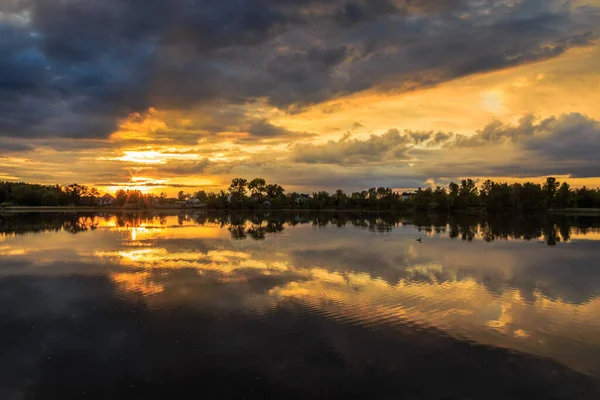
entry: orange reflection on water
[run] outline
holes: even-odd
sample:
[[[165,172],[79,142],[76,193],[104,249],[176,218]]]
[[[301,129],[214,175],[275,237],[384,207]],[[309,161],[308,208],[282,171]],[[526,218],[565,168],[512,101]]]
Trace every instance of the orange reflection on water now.
[[[594,228],[589,228],[584,230],[575,228],[571,230],[570,239],[573,240],[585,240],[600,241],[600,229]]]
[[[192,239],[228,237],[229,235],[217,224],[211,224],[199,225],[193,221],[180,219],[176,216],[157,216],[145,221],[129,218],[125,220],[113,215],[112,217],[97,220],[97,229],[108,229],[114,232],[123,232],[128,233],[130,241],[143,240],[149,240],[157,238],[166,239],[183,239],[187,238]]]
[[[152,295],[160,293],[164,290],[162,285],[157,284],[152,281],[150,273],[146,272],[142,273],[117,273],[111,275],[111,279],[124,290],[128,292],[137,292],[146,295]]]
[[[169,252],[166,248],[152,247],[150,248],[136,248],[125,250],[96,252],[94,257],[108,259],[121,265],[142,270],[155,269],[192,269],[216,271],[223,275],[230,275],[239,270],[258,270],[267,275],[271,272],[281,272],[290,270],[286,263],[278,260],[261,260],[253,259],[250,253],[228,250],[210,250],[205,253],[190,251]]]
[[[0,256],[22,255],[23,255],[27,254],[27,250],[23,248],[15,248],[11,246],[0,246]]]

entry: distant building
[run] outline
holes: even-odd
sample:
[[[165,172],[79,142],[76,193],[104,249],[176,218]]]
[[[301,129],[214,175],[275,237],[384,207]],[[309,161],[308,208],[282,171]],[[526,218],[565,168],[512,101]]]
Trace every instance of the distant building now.
[[[299,205],[304,205],[308,204],[310,200],[310,196],[307,194],[300,194],[295,200],[295,202]]]
[[[107,193],[107,194],[104,195],[96,200],[96,204],[99,206],[109,206],[114,204],[115,198],[111,195]]]
[[[200,199],[196,198],[191,198],[185,202],[185,207],[202,207],[205,205],[201,203]]]
[[[401,195],[401,199],[404,201],[411,199],[415,194],[415,192],[403,192]]]

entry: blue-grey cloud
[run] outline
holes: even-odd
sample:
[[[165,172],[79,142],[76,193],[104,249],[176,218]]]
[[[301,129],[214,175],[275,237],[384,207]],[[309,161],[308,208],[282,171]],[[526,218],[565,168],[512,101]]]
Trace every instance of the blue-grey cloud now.
[[[0,153],[3,154],[11,153],[16,152],[20,152],[32,150],[34,148],[31,146],[23,143],[15,142],[10,142],[6,141],[8,142],[0,142]]]
[[[371,162],[377,163],[391,160],[398,161],[407,157],[407,144],[412,141],[407,135],[401,135],[397,129],[391,129],[383,135],[372,135],[367,139],[363,140],[357,139],[351,139],[350,135],[346,134],[338,141],[329,141],[324,144],[300,144],[292,147],[293,154],[292,161],[307,163],[336,164],[346,165],[359,164]]]
[[[454,149],[470,149],[474,154],[485,155],[494,145],[511,144],[510,148],[495,150],[506,152],[504,161],[479,162],[475,168],[470,162],[445,159],[443,165],[434,163],[424,168],[433,176],[446,176],[450,170],[457,176],[474,175],[527,177],[549,175],[571,175],[575,177],[597,177],[600,170],[600,121],[575,113],[551,117],[538,121],[531,115],[526,115],[515,125],[494,121],[472,136],[448,134],[445,144]]]
[[[178,175],[199,175],[203,174],[211,163],[207,158],[197,161],[180,163],[173,165],[167,164],[167,166],[160,168],[161,172],[170,173]]]
[[[116,128],[115,121],[133,111],[141,111],[151,106],[184,108],[219,102],[240,104],[263,99],[280,108],[293,111],[308,105],[370,88],[408,90],[429,86],[464,75],[521,64],[556,56],[571,48],[592,42],[600,36],[598,7],[556,0],[532,0],[509,2],[454,0],[450,1],[386,0],[237,0],[172,2],[167,0],[64,0],[5,0],[0,6],[0,135],[16,137],[105,137]]]

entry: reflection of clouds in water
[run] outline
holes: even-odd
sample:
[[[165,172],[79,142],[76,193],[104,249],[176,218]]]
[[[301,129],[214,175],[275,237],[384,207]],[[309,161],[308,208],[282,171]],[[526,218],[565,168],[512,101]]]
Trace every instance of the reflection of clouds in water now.
[[[322,306],[292,302],[263,304],[259,310],[256,295],[269,288],[286,286],[284,281],[266,282],[261,274],[247,275],[247,281],[221,282],[214,276],[184,269],[169,272],[151,271],[150,276],[164,289],[149,296],[138,291],[124,293],[118,290],[114,282],[102,276],[10,277],[0,280],[0,299],[3,328],[0,332],[0,342],[10,343],[0,360],[0,366],[8,366],[0,376],[0,397],[5,398],[48,398],[48,392],[62,398],[80,398],[84,392],[110,398],[170,398],[182,391],[199,390],[209,398],[316,398],[333,392],[339,399],[358,394],[365,398],[391,398],[407,390],[421,398],[459,397],[465,394],[474,399],[491,387],[501,399],[533,391],[543,397],[562,389],[577,398],[592,398],[599,389],[594,381],[547,360],[539,360],[517,353],[463,343],[432,330],[413,331],[410,326],[401,327],[386,334],[345,322],[319,310]],[[237,311],[247,303],[258,310],[244,314]],[[149,275],[141,274],[138,279],[145,280]]]
[[[336,318],[353,321],[360,324],[377,326],[383,323],[390,324],[408,322],[442,329],[450,334],[483,343],[509,347],[515,349],[558,359],[578,369],[598,372],[600,352],[600,325],[597,321],[600,314],[600,299],[596,298],[584,304],[576,305],[545,298],[538,292],[535,302],[529,302],[522,298],[518,290],[507,290],[500,297],[490,293],[484,286],[470,278],[457,282],[427,283],[409,283],[402,281],[393,286],[381,280],[375,280],[365,275],[345,274],[343,281],[339,275],[320,270],[309,280],[301,283],[293,282],[284,287],[272,289],[271,295],[282,298],[299,298],[325,310]],[[580,358],[582,351],[594,356],[584,362]],[[528,333],[526,337],[521,334],[515,335],[515,331]]]
[[[291,281],[284,280],[270,290],[269,295],[275,299],[294,298],[319,305],[333,315],[360,320],[367,324],[408,320],[414,323],[441,328],[450,333],[487,343],[507,346],[542,355],[552,355],[566,362],[577,364],[565,354],[554,354],[553,348],[574,348],[580,339],[589,346],[600,346],[594,339],[600,327],[593,323],[584,323],[600,316],[597,299],[591,300],[598,289],[598,276],[593,269],[583,271],[595,255],[594,249],[584,247],[580,253],[572,254],[569,248],[555,248],[552,254],[541,254],[534,244],[501,242],[494,244],[474,243],[458,246],[442,238],[434,238],[421,247],[401,237],[393,241],[371,241],[368,246],[362,246],[365,238],[361,234],[337,236],[338,231],[303,228],[294,229],[293,235],[276,239],[277,255],[287,262],[272,262],[273,249],[247,241],[242,252],[237,250],[175,253],[162,265],[186,268],[202,263],[202,269],[214,271],[228,282],[243,280],[242,271],[254,269],[260,274],[275,276],[285,271],[294,273]],[[581,271],[569,275],[568,263],[574,257],[578,261],[570,266]],[[571,285],[589,288],[591,292],[574,291]],[[569,327],[574,323],[582,326],[575,333]],[[579,368],[596,368],[593,363]],[[237,248],[239,242],[230,242],[230,246]],[[157,245],[170,242],[158,239]]]
[[[413,239],[398,238],[376,241],[356,235],[337,242],[335,237],[330,240],[316,240],[304,249],[301,243],[292,250],[294,262],[298,267],[309,266],[316,263],[337,271],[365,272],[376,278],[381,278],[392,284],[404,278],[418,282],[427,281],[435,282],[448,280],[453,281],[471,277],[483,284],[492,292],[500,295],[505,289],[517,288],[531,300],[535,290],[539,290],[546,296],[576,303],[586,302],[600,293],[600,270],[594,267],[600,252],[594,242],[582,243],[577,246],[566,245],[547,250],[538,248],[535,243],[519,241],[502,241],[491,243],[476,242],[466,243],[446,240],[443,236],[430,239],[418,246],[413,244]],[[430,268],[426,273],[418,273],[413,267],[420,264],[436,265],[435,270]]]
[[[480,240],[469,242],[448,239],[447,233],[440,231],[417,244],[414,238],[420,236],[413,226],[406,225],[381,236],[368,229],[321,229],[309,225],[285,226],[287,235],[265,236],[264,240],[232,241],[227,227],[214,224],[199,226],[192,220],[165,218],[142,226],[120,226],[112,219],[98,221],[96,230],[73,235],[66,232],[17,236],[2,244],[3,264],[0,274],[54,275],[107,274],[122,294],[138,293],[151,305],[185,303],[205,309],[239,310],[243,313],[262,313],[291,299],[308,305],[332,318],[373,326],[409,323],[441,329],[449,334],[483,343],[512,348],[557,359],[579,370],[599,370],[600,326],[596,321],[600,318],[600,270],[594,267],[600,251],[592,239],[577,245],[564,244],[551,248],[522,240],[485,242]],[[588,356],[581,358],[583,348]]]
[[[314,230],[307,226],[286,229],[294,235],[277,237],[264,246],[248,241],[237,244],[229,242],[226,230],[216,225],[198,226],[191,220],[172,217],[161,217],[159,221],[154,219],[140,227],[117,226],[116,218],[85,219],[98,226],[93,235],[52,234],[50,241],[48,235],[19,236],[0,249],[5,256],[30,255],[34,264],[49,263],[59,258],[74,260],[101,258],[140,268],[214,268],[229,272],[242,268],[286,268],[309,269],[314,265],[340,272],[364,272],[393,284],[401,280],[416,282],[456,281],[472,276],[494,293],[501,294],[506,288],[519,288],[525,297],[533,301],[533,290],[538,290],[548,297],[579,303],[584,302],[597,295],[599,275],[590,265],[597,252],[586,243],[580,243],[575,252],[562,248],[554,252],[542,251],[523,242],[513,246],[503,241],[487,245],[477,242],[468,245],[444,240],[444,236],[433,236],[420,246],[407,239],[414,228],[405,226],[382,239],[352,229],[334,230]],[[130,237],[119,237],[119,233],[128,233],[136,229],[136,240]],[[281,248],[276,256],[268,246],[276,242]],[[436,265],[435,269],[417,268],[423,265]],[[281,267],[274,263],[289,263]],[[236,247],[232,251],[225,247]]]

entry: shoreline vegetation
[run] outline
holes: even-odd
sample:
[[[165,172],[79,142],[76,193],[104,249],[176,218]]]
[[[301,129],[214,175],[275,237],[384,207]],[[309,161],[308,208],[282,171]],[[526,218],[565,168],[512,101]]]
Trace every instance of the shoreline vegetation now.
[[[274,209],[268,208],[238,209],[211,209],[204,207],[183,208],[179,207],[143,208],[129,208],[105,206],[80,206],[76,207],[70,206],[14,206],[8,207],[0,208],[0,214],[5,213],[57,212],[70,213],[84,212],[111,213],[132,213],[141,212],[159,213],[190,212],[196,211],[211,212],[236,211],[265,211],[282,212],[305,211],[333,212],[340,213],[351,213],[362,212],[371,214],[396,212],[398,210],[378,209],[338,209],[334,208],[313,210],[305,208],[278,208]],[[600,208],[567,208],[565,209],[550,209],[546,211],[552,214],[580,216],[600,216]],[[486,210],[481,208],[461,211],[461,213],[474,214],[472,215],[485,214]],[[412,212],[415,210],[399,210],[404,212]]]
[[[98,189],[76,184],[64,186],[31,184],[22,182],[0,182],[0,212],[76,212],[81,211],[114,212],[147,210],[151,211],[210,210],[218,211],[229,210],[284,210],[288,211],[299,210],[366,212],[449,212],[475,213],[528,212],[546,211],[553,213],[585,215],[600,215],[600,189],[579,188],[574,190],[565,182],[561,183],[550,176],[543,184],[528,183],[520,184],[497,183],[487,179],[478,187],[473,179],[464,179],[459,184],[451,182],[446,189],[441,187],[421,189],[409,192],[399,192],[390,188],[379,187],[348,194],[339,189],[332,193],[321,191],[310,193],[287,192],[281,185],[269,184],[262,178],[256,178],[250,181],[242,178],[233,179],[228,189],[217,193],[201,191],[194,193],[179,192],[177,197],[168,197],[164,192],[159,195],[145,194],[138,190],[119,190],[114,195],[108,194],[100,195]]]

